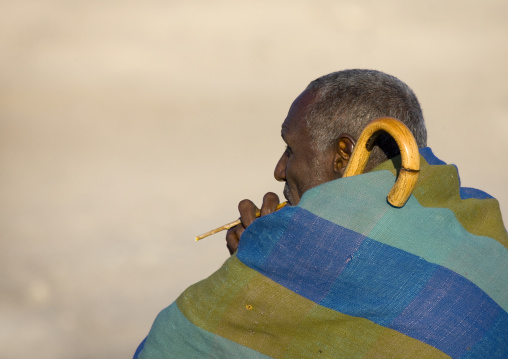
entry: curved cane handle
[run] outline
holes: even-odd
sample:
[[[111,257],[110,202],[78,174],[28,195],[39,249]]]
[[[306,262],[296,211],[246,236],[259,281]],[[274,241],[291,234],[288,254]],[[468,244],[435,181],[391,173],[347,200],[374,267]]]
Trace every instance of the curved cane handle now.
[[[357,175],[362,173],[370,156],[375,140],[381,131],[385,131],[394,138],[400,150],[402,162],[401,168],[396,182],[389,193],[387,199],[390,204],[396,207],[402,207],[406,203],[412,192],[419,177],[420,163],[420,157],[416,141],[407,127],[401,121],[388,117],[373,120],[364,128],[358,140],[343,177],[347,177]]]

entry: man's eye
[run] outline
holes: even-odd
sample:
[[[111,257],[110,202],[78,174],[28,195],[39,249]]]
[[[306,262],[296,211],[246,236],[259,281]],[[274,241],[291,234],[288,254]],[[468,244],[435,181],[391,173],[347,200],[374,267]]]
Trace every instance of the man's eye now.
[[[286,152],[287,154],[291,154],[292,153],[292,149],[288,146],[286,146]]]

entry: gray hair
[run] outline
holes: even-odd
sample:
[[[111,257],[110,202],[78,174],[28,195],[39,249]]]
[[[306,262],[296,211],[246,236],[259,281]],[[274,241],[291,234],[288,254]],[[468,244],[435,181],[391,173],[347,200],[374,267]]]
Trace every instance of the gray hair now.
[[[324,151],[334,145],[341,133],[347,133],[357,139],[367,123],[376,118],[387,116],[397,118],[405,124],[413,134],[419,148],[426,147],[427,133],[421,108],[419,103],[413,91],[404,83],[395,77],[375,70],[363,70],[355,69],[336,72],[321,77],[311,82],[306,89],[314,94],[314,101],[308,106],[305,118],[310,132],[313,147],[319,151]],[[376,141],[367,170],[371,169],[376,165],[399,154],[398,148],[394,140],[386,134],[381,134]]]

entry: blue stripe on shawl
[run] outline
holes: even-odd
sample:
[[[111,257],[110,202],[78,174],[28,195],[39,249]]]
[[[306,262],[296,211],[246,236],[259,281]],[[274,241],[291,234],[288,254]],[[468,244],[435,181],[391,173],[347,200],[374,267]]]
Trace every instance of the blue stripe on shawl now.
[[[138,359],[138,357],[142,351],[144,347],[146,340],[146,336],[145,339],[141,342],[137,348],[133,357],[133,359]]]
[[[437,269],[437,265],[433,265],[418,257],[404,251],[383,244],[370,239],[366,239],[355,254],[347,267],[338,278],[328,294],[319,304],[349,315],[367,318],[381,325],[386,326],[399,316],[421,291]]]
[[[486,359],[491,358],[508,358],[508,325],[506,325],[506,320],[502,315],[494,324],[482,339],[472,348],[468,352],[463,354],[460,358],[482,358]]]
[[[478,189],[466,187],[460,187],[460,191],[459,191],[461,199],[465,200],[466,199],[474,198],[479,199],[488,199],[495,198],[490,195],[489,194]]]
[[[419,149],[419,153],[424,157],[428,164],[433,165],[446,165],[446,162],[443,161],[436,157],[430,147],[427,147]]]
[[[492,337],[491,329],[500,322],[508,328],[508,314],[480,289],[463,277],[445,268],[437,266],[435,273],[422,290],[398,318],[387,326],[433,346],[453,357],[459,357],[468,352],[468,348],[472,347],[483,338],[487,342],[497,339]],[[508,346],[505,345],[505,355],[508,355]]]

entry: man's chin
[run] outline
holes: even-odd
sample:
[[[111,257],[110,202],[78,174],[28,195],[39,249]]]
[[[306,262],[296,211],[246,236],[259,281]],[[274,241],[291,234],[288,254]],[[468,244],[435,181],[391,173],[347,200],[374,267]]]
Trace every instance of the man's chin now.
[[[284,188],[283,193],[284,197],[285,197],[287,202],[287,206],[292,206],[294,205],[294,201],[291,194],[289,187],[288,188],[287,185]]]

